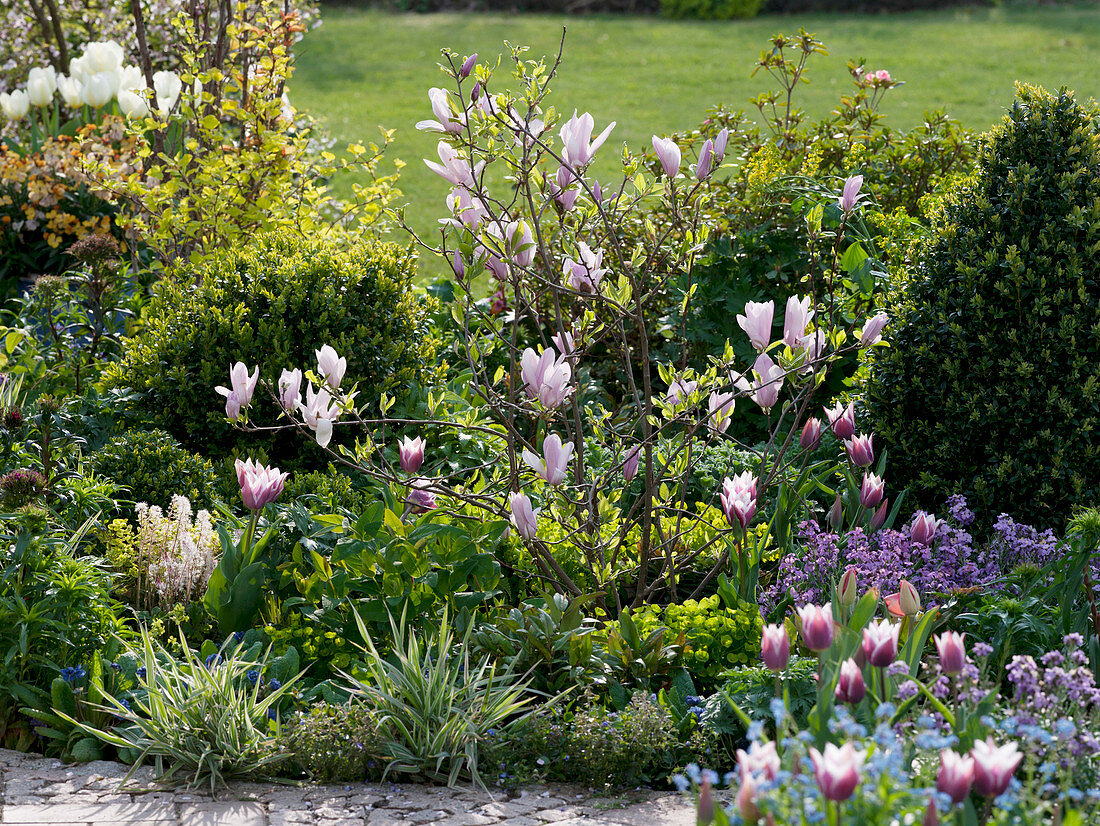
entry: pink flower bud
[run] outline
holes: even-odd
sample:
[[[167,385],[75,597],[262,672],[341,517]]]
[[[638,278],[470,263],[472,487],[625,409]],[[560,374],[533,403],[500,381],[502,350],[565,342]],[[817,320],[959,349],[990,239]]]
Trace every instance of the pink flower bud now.
[[[709,826],[714,821],[715,815],[715,802],[712,785],[709,778],[704,778],[700,792],[697,809],[697,826]]]
[[[874,344],[881,339],[881,332],[889,320],[889,316],[885,312],[881,312],[866,321],[861,333],[860,340],[860,347],[868,347]]]
[[[889,499],[884,499],[873,515],[869,523],[869,531],[873,533],[881,528],[885,522],[888,515],[888,511]]]
[[[920,613],[921,609],[921,600],[919,594],[914,586],[906,580],[902,579],[899,584],[899,606],[905,616],[913,617]]]
[[[864,628],[861,648],[868,664],[878,668],[885,668],[894,662],[897,656],[900,630],[900,625],[886,620],[878,620],[872,622]]]
[[[849,403],[846,409],[839,401],[833,409],[825,408],[825,412],[835,437],[842,442],[851,438],[855,432],[855,426],[854,403]]]
[[[462,279],[465,275],[465,266],[460,251],[456,249],[453,254],[452,261],[452,268],[457,279]]]
[[[675,178],[678,174],[681,161],[681,151],[678,145],[671,139],[661,138],[657,136],[652,136],[652,147],[657,155],[665,174],[671,179]]]
[[[848,457],[852,464],[858,467],[870,467],[874,462],[873,435],[860,434],[844,442]]]
[[[623,466],[623,475],[626,482],[629,483],[634,478],[638,471],[640,462],[641,452],[641,446],[636,445],[628,451],[625,455]]]
[[[466,58],[459,70],[459,77],[463,79],[467,78],[471,73],[477,61],[478,57],[478,53],[474,53]]]
[[[814,314],[814,310],[811,308],[812,300],[811,295],[800,298],[792,295],[787,302],[785,311],[783,340],[790,348],[800,348],[807,327]]]
[[[974,761],[972,757],[960,755],[952,750],[946,749],[940,752],[941,764],[937,774],[937,790],[950,798],[953,804],[961,803],[969,795],[974,779]]]
[[[857,591],[858,585],[858,574],[855,567],[849,567],[845,572],[841,579],[838,589],[838,601],[842,606],[849,607],[855,603],[858,595]]]
[[[770,624],[763,627],[761,647],[761,657],[766,667],[770,670],[776,672],[783,671],[788,665],[790,645],[786,630],[783,625]]]
[[[284,369],[281,374],[278,384],[280,406],[289,414],[297,409],[301,395],[301,384],[303,376],[301,369],[288,370]]]
[[[929,805],[923,818],[922,819],[921,826],[940,826],[940,821],[938,814],[936,804],[934,798],[929,797]]]
[[[801,448],[805,450],[812,450],[816,448],[820,442],[822,430],[822,423],[820,418],[812,417],[806,421],[801,432],[800,441]]]
[[[537,513],[534,509],[529,498],[522,492],[509,493],[509,503],[512,516],[512,521],[521,537],[530,540],[536,539],[537,533]]]
[[[759,352],[766,350],[771,341],[771,337],[774,311],[774,302],[751,302],[746,302],[744,315],[736,315],[737,323],[748,336],[750,341]]]
[[[862,701],[866,695],[866,687],[860,667],[853,659],[848,659],[841,666],[835,693],[837,702],[855,705]]]
[[[277,468],[264,466],[252,460],[244,461],[237,459],[234,464],[244,506],[251,511],[261,511],[266,505],[276,500],[283,490],[287,473],[281,473]]]
[[[399,462],[403,471],[410,474],[418,471],[423,464],[426,444],[423,438],[419,437],[412,439],[404,437],[399,444]]]
[[[714,142],[714,147],[713,152],[719,164],[724,158],[726,150],[729,133],[728,128],[723,128],[718,134]]]
[[[912,540],[920,544],[926,545],[930,545],[936,535],[938,528],[941,523],[933,516],[922,511],[918,511],[914,516],[914,520],[910,528],[910,536]]]
[[[347,368],[346,358],[339,357],[334,348],[326,344],[319,350],[315,352],[318,364],[318,371],[332,390],[338,389]]]
[[[832,613],[831,602],[820,607],[810,604],[797,608],[797,613],[801,622],[801,632],[804,644],[812,651],[817,652],[825,651],[831,646],[834,633],[834,623]]]
[[[873,473],[867,473],[864,477],[861,488],[860,497],[860,502],[863,507],[868,508],[874,508],[882,501],[884,492],[884,480],[879,476]]]
[[[965,636],[952,631],[947,631],[934,637],[940,661],[940,669],[944,674],[953,675],[961,672],[966,665]]]
[[[828,524],[835,531],[839,530],[843,523],[844,513],[844,509],[842,500],[840,494],[838,493],[827,515]]]
[[[713,142],[708,138],[704,143],[699,155],[696,167],[696,178],[701,181],[706,179],[710,175],[713,157]]]

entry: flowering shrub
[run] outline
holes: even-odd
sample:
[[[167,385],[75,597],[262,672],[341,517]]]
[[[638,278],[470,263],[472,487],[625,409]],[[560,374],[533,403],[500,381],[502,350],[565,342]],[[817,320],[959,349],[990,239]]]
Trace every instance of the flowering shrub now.
[[[358,703],[335,705],[320,703],[294,715],[285,722],[280,735],[283,750],[290,753],[292,765],[318,783],[361,782],[365,779],[379,776],[385,761],[382,757],[384,741],[376,718],[366,707]]]
[[[138,600],[166,608],[178,603],[188,603],[199,599],[205,592],[207,583],[215,567],[220,546],[209,512],[201,509],[192,519],[191,503],[186,497],[175,495],[166,516],[159,507],[139,502],[137,506],[138,531],[135,551],[138,574]]]

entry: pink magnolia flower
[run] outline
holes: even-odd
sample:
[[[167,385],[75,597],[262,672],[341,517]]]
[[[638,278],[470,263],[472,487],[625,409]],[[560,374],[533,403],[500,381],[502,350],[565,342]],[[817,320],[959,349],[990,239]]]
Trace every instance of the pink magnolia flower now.
[[[834,633],[834,623],[831,603],[827,603],[823,606],[808,604],[797,609],[797,613],[801,623],[801,632],[804,644],[811,650],[815,652],[821,652],[826,650],[831,646]]]
[[[314,431],[316,442],[322,447],[326,447],[331,439],[334,421],[338,418],[340,410],[338,405],[323,387],[315,391],[311,382],[307,388],[305,403],[299,402],[298,409],[302,415],[307,426]]]
[[[751,302],[746,302],[744,315],[736,315],[737,323],[748,336],[750,341],[758,351],[766,350],[771,341],[774,307],[774,301],[760,302]]]
[[[551,434],[544,439],[543,446],[543,458],[533,452],[525,449],[522,454],[523,461],[542,478],[551,485],[560,485],[567,477],[567,469],[574,450],[574,445],[571,441],[563,444],[560,437],[556,434]]]
[[[720,497],[722,507],[730,526],[740,525],[742,529],[746,529],[756,511],[757,480],[751,471],[746,471],[732,478],[728,477],[724,479]]]
[[[838,702],[855,705],[862,701],[866,695],[866,688],[861,669],[854,659],[848,658],[841,666],[839,673],[838,681],[835,691],[835,697]]]
[[[934,636],[936,646],[940,661],[940,668],[943,673],[950,675],[960,673],[966,665],[965,635],[961,635],[953,631],[947,631],[942,634]]]
[[[574,354],[575,348],[575,343],[573,334],[568,331],[564,331],[551,336],[551,341],[555,348],[565,356]]]
[[[609,269],[602,267],[604,253],[602,249],[594,251],[584,242],[578,242],[578,260],[569,257],[565,258],[563,271],[569,285],[580,293],[597,293],[600,282]]]
[[[327,344],[315,352],[318,364],[318,370],[332,390],[338,389],[346,371],[347,365],[346,358],[339,357],[334,348]]]
[[[242,499],[246,508],[252,511],[262,510],[266,505],[276,500],[282,492],[288,474],[273,467],[264,466],[252,460],[244,461],[237,459],[235,463],[236,476],[241,490]]]
[[[595,140],[590,140],[594,127],[594,120],[591,114],[585,113],[579,117],[575,109],[573,116],[562,126],[559,134],[563,143],[562,154],[564,161],[576,170],[587,165],[591,160],[595,153],[605,141],[617,123],[611,122]]]
[[[779,672],[785,669],[788,663],[790,646],[788,636],[785,627],[780,624],[770,624],[764,626],[762,634],[761,651],[761,657],[765,665],[769,670]]]
[[[860,502],[863,507],[868,508],[874,508],[882,501],[884,492],[884,481],[882,477],[872,473],[866,473],[863,479],[860,495]]]
[[[628,483],[634,478],[637,473],[639,468],[642,449],[640,445],[635,445],[624,455],[623,470],[623,475],[626,482]]]
[[[860,190],[862,186],[864,179],[862,175],[857,175],[847,178],[844,184],[842,194],[836,203],[846,215],[851,213],[859,204],[859,203],[866,195],[860,195]]]
[[[479,55],[475,52],[466,58],[459,70],[459,79],[466,79],[472,72],[476,64]]]
[[[890,665],[897,658],[900,629],[900,624],[883,619],[869,623],[863,630],[861,647],[866,661],[875,667],[884,668]]]
[[[868,467],[874,463],[873,436],[861,434],[844,442],[848,457],[852,464],[858,467]]]
[[[735,386],[744,391],[750,393],[750,398],[763,409],[767,411],[776,404],[786,375],[782,367],[777,364],[765,353],[760,353],[753,365],[753,380],[751,384],[742,375],[734,379]]]
[[[937,790],[951,798],[952,804],[958,804],[967,798],[974,780],[974,759],[969,756],[960,755],[949,748],[940,752],[941,764],[937,774]]]
[[[531,227],[524,220],[510,222],[505,229],[506,249],[511,258],[512,262],[518,266],[527,267],[531,265],[534,260],[536,252],[536,245]]]
[[[729,132],[728,128],[723,128],[716,137],[714,143],[714,153],[719,164],[724,158],[728,140]]]
[[[715,393],[710,394],[708,401],[708,429],[715,435],[725,432],[729,427],[735,404],[735,393]]]
[[[523,492],[514,492],[509,494],[509,504],[513,523],[521,537],[530,540],[536,539],[537,534],[537,512],[533,507],[529,498]]]
[[[448,91],[441,88],[433,87],[429,89],[428,94],[436,120],[421,120],[416,125],[416,129],[421,130],[454,133],[460,132],[463,128],[463,124],[452,111]]]
[[[919,511],[914,515],[914,520],[909,530],[911,539],[919,544],[930,545],[934,539],[939,527],[942,522],[931,515],[923,511]]]
[[[412,438],[404,437],[399,443],[399,462],[403,471],[410,474],[418,471],[422,465],[425,457],[425,440],[421,437]]]
[[[806,328],[815,313],[811,308],[812,296],[806,296],[800,299],[796,296],[791,296],[786,303],[783,340],[790,348],[801,348]]]
[[[283,369],[278,382],[279,402],[281,407],[288,413],[293,412],[297,407],[300,400],[303,374],[300,369],[289,370]]]
[[[822,430],[822,423],[820,418],[812,417],[807,420],[802,429],[800,437],[800,447],[805,450],[812,450],[817,447],[820,442]]]
[[[230,367],[230,379],[231,389],[219,385],[215,389],[217,393],[227,398],[226,409],[227,417],[235,421],[239,418],[240,410],[249,406],[259,379],[259,367],[256,368],[250,377],[247,366],[242,362],[238,362]]]
[[[835,437],[842,442],[851,438],[855,432],[855,426],[854,403],[850,403],[845,408],[841,402],[837,402],[834,408],[825,408],[825,412]]]
[[[652,139],[652,144],[665,174],[671,179],[677,176],[682,159],[681,150],[674,140],[660,137],[655,135]]]
[[[482,200],[474,195],[464,186],[455,186],[451,191],[446,200],[448,210],[456,217],[449,219],[441,219],[440,223],[450,225],[460,229],[464,226],[472,230],[482,225],[489,215],[489,211]]]
[[[707,139],[704,143],[699,155],[695,171],[697,179],[701,181],[709,177],[712,168],[713,158],[713,140]]]
[[[572,389],[569,385],[572,369],[565,355],[559,357],[558,352],[551,347],[546,349],[539,355],[531,348],[526,348],[521,357],[521,378],[525,385],[526,392],[531,399],[538,399],[547,409],[554,409],[561,405]]]
[[[986,741],[976,741],[970,753],[974,761],[974,787],[982,796],[994,798],[1004,793],[1007,788],[1016,769],[1023,758],[1015,742],[998,747],[990,736]]]
[[[454,186],[475,187],[477,178],[480,176],[486,161],[481,161],[473,166],[445,141],[440,141],[437,146],[437,150],[441,163],[436,163],[425,159],[425,164],[434,172],[442,177]]]
[[[881,334],[883,329],[889,321],[889,316],[884,312],[880,312],[866,321],[861,331],[860,340],[860,347],[867,347],[873,345],[881,339]]]
[[[864,757],[863,752],[856,751],[852,744],[848,743],[839,748],[831,743],[827,743],[823,754],[816,749],[811,747],[809,751],[814,768],[815,777],[822,794],[829,801],[844,801],[851,797],[859,783]]]
[[[548,180],[548,185],[551,195],[561,206],[566,211],[572,210],[581,191],[576,179],[571,170],[563,164],[559,168],[555,178]]]
[[[670,385],[666,395],[666,401],[674,407],[676,407],[686,402],[695,391],[698,385],[696,381],[681,378],[677,378]]]
[[[413,511],[418,513],[437,508],[436,496],[429,488],[430,484],[427,480],[419,479],[410,483],[408,492],[405,501],[410,506]]]

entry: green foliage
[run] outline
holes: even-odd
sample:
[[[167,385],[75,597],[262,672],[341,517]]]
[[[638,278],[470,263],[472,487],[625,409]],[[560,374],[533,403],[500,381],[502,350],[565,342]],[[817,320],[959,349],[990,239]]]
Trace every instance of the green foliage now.
[[[392,621],[393,653],[388,658],[378,650],[362,620],[356,614],[359,630],[366,643],[364,673],[353,681],[354,692],[376,716],[386,736],[383,752],[388,761],[385,772],[454,784],[461,778],[470,778],[475,784],[483,785],[479,763],[481,746],[492,731],[505,731],[526,717],[525,708],[531,700],[527,682],[508,669],[500,670],[488,657],[472,661],[467,646],[469,631],[457,641],[445,611],[432,638],[422,640],[405,625],[404,617]]]
[[[328,238],[303,239],[287,232],[262,235],[246,246],[223,250],[206,262],[181,272],[182,283],[163,281],[144,318],[145,328],[128,343],[121,363],[110,368],[104,378],[109,387],[130,387],[144,394],[141,406],[182,443],[212,456],[261,448],[285,467],[321,453],[296,435],[244,435],[230,426],[214,386],[227,385],[230,365],[240,360],[265,376],[278,377],[285,367],[315,368],[315,350],[328,343],[348,360],[348,376],[358,378],[361,401],[376,402],[382,390],[400,396],[406,386],[431,374],[435,347],[425,322],[431,300],[421,298],[410,288],[415,266],[412,256],[395,245],[372,242],[344,243]],[[275,421],[278,408],[265,389],[257,389],[252,408],[257,421]]]
[[[373,714],[361,703],[338,705],[319,703],[289,719],[280,733],[282,748],[291,754],[291,763],[299,771],[305,773],[313,782],[330,783],[361,781],[379,776],[384,763],[383,754],[384,739]]]
[[[167,509],[174,495],[186,496],[196,509],[214,509],[214,499],[212,493],[215,477],[211,463],[200,455],[183,448],[170,434],[163,430],[132,430],[108,441],[90,460],[94,472],[128,489],[130,498],[136,503],[143,502]]]
[[[926,251],[897,308],[888,337],[892,346],[879,356],[866,390],[868,408],[877,432],[891,447],[894,486],[910,485],[920,501],[930,506],[950,492],[963,492],[976,512],[989,521],[1002,511],[1041,525],[1060,525],[1076,503],[1100,499],[1100,447],[1091,435],[1098,425],[1100,338],[1100,112],[1094,103],[1080,104],[1065,90],[1055,94],[1021,85],[1011,111],[985,140],[975,178],[948,196],[934,243]]]
[[[557,707],[546,708],[532,716],[509,736],[499,737],[491,741],[489,757],[499,767],[518,774],[517,781],[535,780],[580,783],[598,788],[636,785],[663,781],[684,757],[671,715],[645,692],[636,692],[622,711],[610,711],[598,705],[571,712]]]
[[[721,20],[754,17],[760,9],[764,0],[660,0],[660,11],[663,16],[674,18],[689,18],[709,20]]]
[[[289,502],[304,496],[313,496],[318,498],[321,506],[336,509],[340,509],[354,513],[360,513],[376,498],[374,494],[356,487],[353,479],[331,463],[325,471],[295,471],[286,482],[281,500]]]
[[[164,780],[182,782],[191,787],[210,786],[211,790],[231,779],[264,776],[289,756],[278,749],[278,721],[269,719],[269,711],[273,711],[300,675],[291,676],[275,690],[262,678],[264,665],[256,643],[247,650],[231,638],[226,645],[208,655],[206,661],[181,638],[182,657],[176,657],[143,628],[139,645],[128,652],[145,668],[144,677],[137,676],[139,687],[124,698],[105,693],[102,707],[120,719],[109,730],[75,720],[59,708],[57,714],[104,743],[136,754],[135,767],[149,758],[156,758],[158,776]],[[248,673],[256,672],[257,679],[251,680]]]
[[[752,720],[773,721],[771,703],[775,696],[776,674],[762,665],[734,668],[727,672],[720,690],[707,699],[703,726],[716,734],[741,740],[745,733],[743,722],[730,705],[731,701]],[[797,727],[804,727],[809,713],[816,701],[816,658],[792,657],[783,675],[782,688],[787,699],[786,707]]]

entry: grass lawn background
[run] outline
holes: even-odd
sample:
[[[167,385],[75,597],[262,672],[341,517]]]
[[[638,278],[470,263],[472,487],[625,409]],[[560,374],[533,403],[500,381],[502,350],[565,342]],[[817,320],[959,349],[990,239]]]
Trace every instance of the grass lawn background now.
[[[433,117],[426,90],[447,81],[438,68],[442,46],[463,54],[478,52],[483,62],[507,54],[503,41],[531,46],[529,57],[554,55],[564,25],[567,29],[565,59],[549,100],[560,112],[591,111],[599,132],[610,119],[619,123],[597,159],[596,177],[612,175],[622,142],[639,148],[654,134],[666,134],[699,124],[707,107],[719,102],[734,108],[748,108],[749,98],[773,86],[763,71],[752,79],[753,65],[770,35],[805,28],[825,43],[830,55],[812,57],[800,104],[814,116],[824,116],[850,88],[846,60],[865,57],[869,69],[887,69],[906,84],[888,93],[882,108],[889,125],[905,129],[920,123],[924,111],[941,107],[969,128],[985,130],[998,120],[1012,100],[1015,80],[1051,87],[1067,86],[1083,98],[1100,95],[1100,3],[1070,6],[961,9],[888,15],[799,15],[716,22],[673,21],[649,17],[476,14],[403,15],[325,6],[322,25],[302,42],[290,91],[292,102],[321,119],[340,147],[354,141],[378,140],[378,126],[397,129],[389,156],[407,161],[400,183],[410,222],[418,231],[431,231],[445,210],[446,182],[426,169],[421,158],[435,157],[436,134],[415,131],[416,121]],[[498,91],[512,81],[510,66],[503,62],[495,77]],[[442,272],[437,262],[422,262],[426,274]],[[337,192],[349,192],[348,181],[336,182]]]

